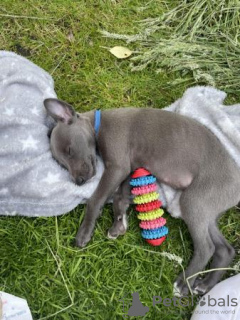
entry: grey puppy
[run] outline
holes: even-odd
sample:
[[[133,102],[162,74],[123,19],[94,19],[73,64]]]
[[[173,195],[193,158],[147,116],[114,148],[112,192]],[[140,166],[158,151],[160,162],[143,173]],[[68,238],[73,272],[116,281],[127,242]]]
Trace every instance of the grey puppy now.
[[[68,169],[76,183],[81,185],[95,174],[96,156],[98,151],[104,162],[105,168],[103,175],[95,192],[87,204],[85,216],[77,234],[76,242],[79,247],[83,247],[90,241],[96,222],[105,203],[114,194],[114,223],[109,232],[110,237],[115,238],[120,234],[124,234],[127,228],[126,217],[126,211],[130,203],[128,181],[129,174],[139,167],[144,167],[157,177],[159,183],[164,183],[174,188],[182,191],[179,201],[178,215],[185,221],[193,240],[194,248],[193,256],[185,272],[186,278],[204,269],[211,257],[212,259],[211,268],[224,268],[228,266],[236,253],[220,232],[217,225],[217,220],[223,212],[237,204],[240,199],[240,170],[219,141],[210,131],[197,122],[187,117],[159,109],[131,108],[122,108],[103,111],[99,133],[96,135],[94,129],[94,111],[78,114],[68,103],[55,99],[45,99],[44,104],[49,115],[53,117],[58,123],[53,130],[50,143],[53,156],[59,163]],[[216,271],[208,274],[204,279],[191,278],[190,285],[195,292],[202,294],[211,289],[222,277],[224,271]],[[182,295],[187,295],[188,289],[183,273],[177,279],[175,286]]]

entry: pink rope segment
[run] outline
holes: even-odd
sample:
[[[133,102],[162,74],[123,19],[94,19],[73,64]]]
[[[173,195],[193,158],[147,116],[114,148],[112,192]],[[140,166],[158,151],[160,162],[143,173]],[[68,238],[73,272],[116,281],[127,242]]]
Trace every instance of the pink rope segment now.
[[[145,194],[156,191],[157,189],[157,185],[155,184],[151,184],[144,186],[140,187],[136,187],[131,190],[132,194],[136,195],[140,195]]]

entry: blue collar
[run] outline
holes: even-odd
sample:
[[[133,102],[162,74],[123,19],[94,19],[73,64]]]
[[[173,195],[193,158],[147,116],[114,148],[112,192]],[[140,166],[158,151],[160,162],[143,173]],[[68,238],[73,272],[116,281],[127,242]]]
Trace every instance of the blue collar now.
[[[95,116],[94,125],[95,135],[97,136],[99,132],[101,123],[101,110],[96,110],[95,112]]]

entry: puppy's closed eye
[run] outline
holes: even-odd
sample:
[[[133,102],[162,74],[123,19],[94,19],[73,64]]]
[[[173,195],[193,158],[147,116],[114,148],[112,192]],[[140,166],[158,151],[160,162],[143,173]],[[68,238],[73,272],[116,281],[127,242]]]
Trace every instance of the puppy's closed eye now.
[[[68,158],[69,158],[73,157],[74,153],[74,151],[72,147],[70,145],[67,150],[67,154]]]

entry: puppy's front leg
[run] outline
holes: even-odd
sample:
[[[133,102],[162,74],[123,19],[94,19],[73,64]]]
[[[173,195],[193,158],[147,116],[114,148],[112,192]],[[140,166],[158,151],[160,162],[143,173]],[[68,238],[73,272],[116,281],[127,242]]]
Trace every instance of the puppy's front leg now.
[[[130,169],[122,168],[119,166],[112,166],[107,168],[106,168],[101,179],[97,188],[93,195],[87,203],[86,211],[85,216],[83,222],[78,231],[76,239],[76,245],[80,247],[84,247],[90,240],[95,226],[96,220],[99,216],[102,208],[109,197],[114,193],[117,188],[126,178],[130,174]]]
[[[108,238],[112,239],[116,239],[119,235],[122,235],[126,233],[127,229],[127,214],[126,212],[131,202],[131,193],[130,182],[130,178],[127,178],[121,185],[115,193],[114,196],[113,201],[114,221],[112,227],[109,229],[108,234]]]

